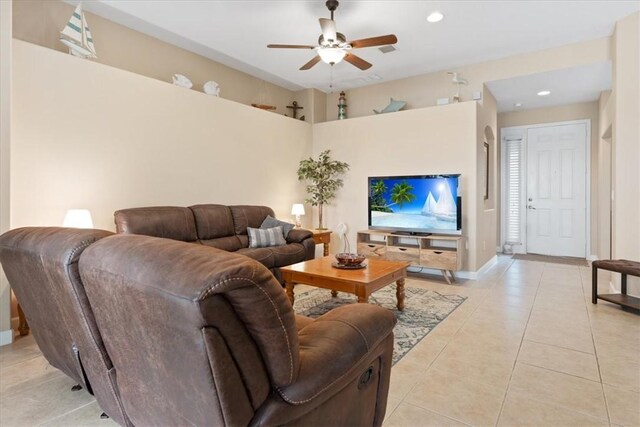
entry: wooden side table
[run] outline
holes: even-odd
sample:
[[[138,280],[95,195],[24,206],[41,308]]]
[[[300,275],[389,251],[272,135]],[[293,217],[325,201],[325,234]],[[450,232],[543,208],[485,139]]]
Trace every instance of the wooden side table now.
[[[316,244],[323,244],[323,255],[328,257],[329,251],[332,231],[327,229],[323,230],[313,229],[315,230],[310,230],[313,234],[313,238]]]

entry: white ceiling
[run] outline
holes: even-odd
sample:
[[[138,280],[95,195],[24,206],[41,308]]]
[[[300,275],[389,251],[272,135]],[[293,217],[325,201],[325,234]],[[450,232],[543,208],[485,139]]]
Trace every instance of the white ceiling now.
[[[357,54],[374,65],[367,71],[362,71],[345,62],[335,65],[333,72],[334,89],[367,85],[435,71],[450,70],[460,66],[612,35],[615,21],[640,9],[640,1],[382,1],[356,1],[342,0],[335,16],[338,29],[350,40],[393,33],[398,36],[397,50],[385,55],[376,48],[358,49]],[[330,66],[322,63],[307,71],[297,70],[316,53],[309,50],[266,49],[268,43],[295,44],[316,44],[320,32],[318,17],[330,17],[323,0],[305,1],[297,0],[264,1],[256,0],[216,1],[168,0],[158,1],[136,0],[100,0],[84,2],[84,9],[266,80],[293,90],[312,87],[328,92],[331,75]],[[434,9],[444,13],[445,20],[432,25],[425,20]]]
[[[611,63],[610,61],[565,69],[495,81],[487,82],[487,86],[497,100],[498,112],[502,112],[555,106],[576,103],[595,101],[599,98],[601,91],[611,89],[612,79]],[[537,93],[544,90],[549,90],[551,94],[544,96],[538,96]],[[516,107],[515,103],[521,103],[521,107]]]

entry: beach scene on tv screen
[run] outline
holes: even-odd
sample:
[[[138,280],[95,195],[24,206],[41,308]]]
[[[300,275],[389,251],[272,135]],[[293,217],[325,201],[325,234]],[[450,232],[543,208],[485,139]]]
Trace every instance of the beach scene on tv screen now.
[[[435,178],[383,178],[370,180],[369,197],[370,195],[371,226],[393,229],[411,229],[444,230],[457,231],[457,208],[456,204],[457,186],[457,178]]]

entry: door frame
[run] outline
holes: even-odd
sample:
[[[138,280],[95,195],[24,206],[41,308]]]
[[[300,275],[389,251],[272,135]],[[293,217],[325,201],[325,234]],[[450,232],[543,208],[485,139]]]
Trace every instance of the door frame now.
[[[520,248],[514,248],[514,253],[526,253],[527,243],[527,236],[526,229],[528,211],[526,207],[527,167],[527,134],[529,129],[567,125],[586,124],[585,159],[586,163],[585,176],[586,191],[585,210],[585,258],[588,260],[596,259],[591,253],[591,147],[592,143],[591,138],[591,119],[574,120],[514,126],[500,128],[500,147],[501,158],[500,165],[501,182],[500,186],[501,220],[500,228],[501,232],[500,239],[500,250],[504,246],[506,235],[505,218],[506,220],[506,205],[505,201],[506,187],[506,179],[505,172],[506,168],[505,147],[503,143],[506,139],[521,138],[522,142],[522,193],[520,203],[522,215],[522,244]]]

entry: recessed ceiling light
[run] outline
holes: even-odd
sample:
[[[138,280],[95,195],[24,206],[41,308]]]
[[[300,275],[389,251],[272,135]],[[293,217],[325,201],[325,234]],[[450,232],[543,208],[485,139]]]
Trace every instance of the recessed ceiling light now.
[[[537,93],[538,96],[545,96],[550,95],[551,92],[548,90],[542,90]]]
[[[435,11],[434,11],[427,17],[427,21],[431,23],[435,23],[441,21],[444,17],[444,16],[441,12]]]
[[[514,107],[517,108],[518,108],[522,107],[522,103],[514,103]]]

